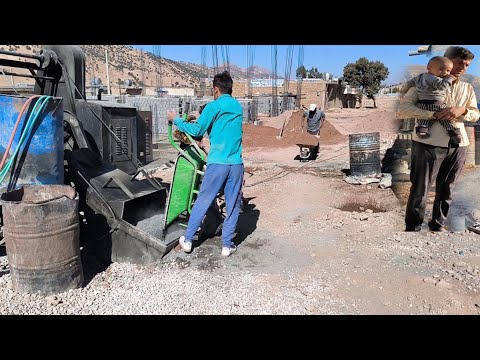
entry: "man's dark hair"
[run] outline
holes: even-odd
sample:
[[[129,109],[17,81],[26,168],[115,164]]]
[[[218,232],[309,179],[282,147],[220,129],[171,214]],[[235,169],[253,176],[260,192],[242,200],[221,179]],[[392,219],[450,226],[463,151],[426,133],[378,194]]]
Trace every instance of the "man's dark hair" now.
[[[444,54],[445,57],[447,57],[452,60],[452,59],[459,58],[463,60],[472,60],[475,56],[471,51],[463,47],[457,46],[451,46],[446,49],[446,50]]]
[[[233,81],[230,73],[226,70],[221,73],[215,75],[213,81],[213,86],[219,87],[218,88],[222,94],[227,94],[232,95]]]

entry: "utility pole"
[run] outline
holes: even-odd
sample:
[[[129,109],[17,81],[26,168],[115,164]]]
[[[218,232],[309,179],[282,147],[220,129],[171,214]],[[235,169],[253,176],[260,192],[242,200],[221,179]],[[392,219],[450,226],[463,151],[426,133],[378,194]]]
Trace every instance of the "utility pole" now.
[[[110,83],[109,72],[108,55],[108,51],[109,50],[105,49],[106,64],[106,68],[107,84],[108,94],[111,95]]]
[[[92,70],[93,76],[92,74],[93,80],[91,84],[92,88],[91,95],[95,95],[97,94],[97,90],[100,86],[100,84],[99,83],[97,87],[95,75],[95,64],[92,60]]]
[[[145,95],[146,88],[145,81],[145,69],[144,54],[142,48],[140,51],[141,60],[140,63],[142,74],[142,80],[141,78],[142,86],[142,95]]]
[[[119,98],[120,102],[122,102],[121,93],[121,85],[122,81],[119,77],[118,81],[119,91]]]

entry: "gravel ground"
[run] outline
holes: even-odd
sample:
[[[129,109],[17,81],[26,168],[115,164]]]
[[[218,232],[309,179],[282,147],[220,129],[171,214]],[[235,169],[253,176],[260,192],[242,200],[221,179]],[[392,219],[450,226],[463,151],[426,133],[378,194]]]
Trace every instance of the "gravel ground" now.
[[[239,221],[239,232],[236,239],[239,251],[226,259],[220,255],[220,238],[207,239],[188,255],[174,248],[159,264],[143,266],[115,263],[94,272],[83,288],[49,296],[13,292],[6,256],[0,252],[0,314],[294,314],[480,314],[480,244],[478,235],[470,232],[437,234],[424,230],[418,233],[404,233],[403,228],[404,207],[390,190],[368,185],[351,185],[344,182],[342,173],[331,173],[308,168],[284,170],[277,168],[253,169],[254,175],[247,179],[244,195],[249,201]],[[459,183],[458,194],[464,191],[464,184],[477,180],[478,173],[472,169]]]
[[[227,266],[212,271],[189,267],[177,262],[167,262],[161,265],[142,266],[114,263],[105,272],[98,275],[86,287],[50,296],[17,293],[12,290],[10,275],[5,273],[0,279],[0,314],[307,314],[312,313],[331,314],[333,301],[330,297],[328,289],[319,277],[307,276],[299,277],[291,270],[273,277],[263,274],[241,271],[226,271]],[[1,257],[2,269],[6,264],[5,257]]]
[[[433,234],[424,227],[419,233],[404,233],[405,197],[408,193],[408,183],[398,184],[393,189],[381,189],[374,185],[350,185],[345,182],[342,170],[349,168],[348,145],[342,144],[321,147],[318,161],[301,164],[294,160],[299,148],[247,149],[245,159],[247,168],[253,175],[246,178],[244,197],[248,201],[240,217],[236,242],[239,251],[226,259],[220,255],[221,240],[217,237],[196,245],[189,256],[175,247],[159,264],[143,266],[120,263],[107,264],[102,258],[85,261],[86,283],[84,287],[55,295],[21,294],[13,290],[5,248],[0,245],[0,314],[409,314],[480,314],[480,235],[468,232]],[[451,215],[455,214],[455,226],[463,224],[462,214],[471,213],[480,203],[480,193],[475,186],[480,180],[480,168],[465,169],[455,189]],[[373,121],[349,122],[347,111],[340,111],[332,121],[347,131],[372,131]],[[391,147],[396,135],[388,132],[390,126],[385,121],[381,144],[381,154]],[[171,169],[159,169],[156,174],[165,182],[171,177]],[[431,216],[432,196],[428,200],[426,219]],[[97,250],[92,248],[81,256],[84,260]],[[150,230],[153,224],[147,219],[142,226]]]

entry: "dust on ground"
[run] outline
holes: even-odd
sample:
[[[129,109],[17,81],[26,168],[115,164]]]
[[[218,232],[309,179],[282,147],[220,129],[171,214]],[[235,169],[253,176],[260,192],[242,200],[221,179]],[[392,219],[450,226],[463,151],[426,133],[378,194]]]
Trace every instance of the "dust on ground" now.
[[[275,284],[286,270],[299,278],[309,277],[318,285],[322,285],[325,291],[322,295],[302,288],[306,299],[313,301],[306,311],[311,314],[325,313],[326,304],[330,313],[349,314],[478,314],[480,310],[480,236],[467,231],[460,233],[431,233],[424,227],[421,232],[404,232],[404,213],[410,182],[396,183],[391,188],[381,189],[376,184],[352,185],[344,181],[344,169],[348,169],[348,134],[380,131],[381,137],[381,150],[384,154],[397,136],[397,125],[393,115],[394,99],[377,99],[378,109],[343,109],[326,113],[328,122],[341,137],[327,145],[320,143],[320,154],[317,160],[303,164],[293,160],[298,148],[285,141],[283,146],[278,146],[278,127],[281,121],[276,119],[277,127],[255,126],[255,139],[249,129],[243,134],[246,139],[244,150],[246,169],[254,175],[246,179],[244,194],[247,203],[240,217],[236,241],[239,251],[225,260],[219,255],[221,242],[219,237],[206,240],[188,256],[177,248],[166,256],[166,261],[181,261],[188,267],[196,267],[203,271],[225,271],[239,269],[267,274]],[[479,169],[466,167],[457,186],[465,192],[478,176]],[[430,192],[426,218],[430,217],[434,193]]]

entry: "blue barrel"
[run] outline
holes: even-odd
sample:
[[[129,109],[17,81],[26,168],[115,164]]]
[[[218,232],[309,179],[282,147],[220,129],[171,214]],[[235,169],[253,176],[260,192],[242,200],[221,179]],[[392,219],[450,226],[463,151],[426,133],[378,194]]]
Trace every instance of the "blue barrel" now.
[[[64,143],[63,120],[63,108],[61,98],[52,98],[46,105],[42,113],[38,116],[26,143],[25,150],[19,153],[14,164],[0,184],[0,189],[6,188],[9,183],[15,183],[17,188],[22,185],[45,184],[64,184]],[[18,96],[0,95],[0,161],[4,154],[19,113],[28,98],[24,96]],[[30,103],[20,122],[6,162],[13,154],[18,145],[22,131],[33,109],[36,99]]]

